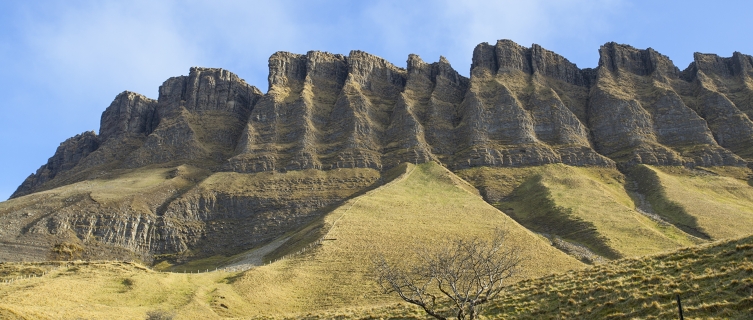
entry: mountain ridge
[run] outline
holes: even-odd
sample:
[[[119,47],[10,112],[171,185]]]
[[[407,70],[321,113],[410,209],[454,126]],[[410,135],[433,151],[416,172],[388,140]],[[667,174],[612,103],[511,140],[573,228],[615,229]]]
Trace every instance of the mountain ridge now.
[[[517,209],[513,181],[526,182],[541,194],[577,185],[619,186],[601,199],[623,212],[623,219],[641,219],[655,232],[654,222],[635,211],[626,182],[635,166],[686,167],[692,175],[695,167],[732,166],[744,171],[753,158],[753,57],[737,53],[728,58],[698,53],[689,67],[682,71],[657,51],[608,42],[599,49],[599,66],[581,69],[565,58],[536,44],[526,48],[506,39],[493,44],[482,43],[475,47],[469,77],[459,74],[444,57],[430,64],[412,53],[403,69],[377,56],[355,50],[346,55],[312,51],[302,54],[277,52],[269,58],[269,86],[266,94],[225,69],[192,67],[188,75],[169,78],[160,87],[157,100],[127,91],[120,93],[102,114],[99,134],[89,131],[64,141],[47,163],[23,182],[10,200],[0,204],[0,219],[9,223],[0,240],[10,243],[38,243],[39,260],[55,246],[82,246],[82,256],[99,257],[99,245],[125,250],[146,261],[230,254],[260,246],[307,224],[348,199],[382,184],[387,170],[403,163],[436,162],[456,173],[476,168],[530,168],[555,164],[606,169],[573,171],[572,176],[545,186],[523,171],[485,170],[467,175],[489,203],[508,203]],[[539,197],[551,201],[551,211],[571,227],[594,235],[582,239],[555,232],[542,220],[516,216],[529,228],[606,253],[605,241],[624,241],[600,227],[613,223],[605,220],[583,221],[580,200],[555,195]],[[735,183],[718,184],[731,188],[743,188],[744,173],[735,173]],[[607,175],[613,178],[576,177],[580,175]],[[567,210],[555,201],[571,202]],[[747,206],[737,193],[730,196]],[[492,179],[507,179],[500,187]],[[720,222],[715,215],[706,226]]]
[[[744,147],[753,137],[752,108],[747,104],[753,96],[753,57],[736,52],[729,59],[710,54],[694,53],[694,62],[681,72],[670,59],[650,48],[643,50],[611,42],[601,47],[598,67],[581,69],[560,55],[534,44],[529,49],[506,39],[493,44],[481,43],[474,50],[470,79],[458,74],[442,56],[438,62],[426,63],[416,55],[409,55],[406,68],[400,68],[381,58],[354,49],[348,56],[312,51],[304,55],[278,51],[269,58],[269,88],[266,94],[224,69],[192,67],[188,76],[172,77],[161,86],[157,101],[129,91],[119,94],[103,114],[99,136],[83,133],[88,138],[67,140],[45,166],[26,180],[10,198],[33,192],[61,172],[121,161],[124,168],[163,163],[178,159],[223,162],[217,169],[224,171],[251,172],[350,167],[388,168],[404,161],[419,163],[436,159],[454,169],[478,166],[521,166],[554,163],[606,166],[618,164],[723,165],[745,165],[753,152]],[[210,121],[225,121],[221,126],[211,126]],[[630,120],[629,125],[616,125],[620,120]],[[686,145],[695,145],[692,152],[684,150]],[[694,106],[701,97],[703,107]]]

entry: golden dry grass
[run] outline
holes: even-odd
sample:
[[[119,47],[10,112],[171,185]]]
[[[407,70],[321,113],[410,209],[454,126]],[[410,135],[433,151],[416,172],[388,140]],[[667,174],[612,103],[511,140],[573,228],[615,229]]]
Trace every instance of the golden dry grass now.
[[[677,294],[681,297],[684,317],[688,319],[750,319],[753,309],[753,236],[740,239],[729,240],[683,249],[668,253],[640,258],[623,259],[596,266],[580,271],[572,271],[519,282],[510,286],[502,296],[484,308],[481,319],[679,319],[676,301]],[[313,314],[305,319],[375,319],[379,318],[426,319],[419,309],[401,304],[395,303],[380,307],[370,308],[349,308]]]
[[[188,165],[182,165],[173,168],[157,167],[148,167],[132,170],[120,170],[109,177],[87,180],[13,199],[0,203],[0,213],[25,207],[30,208],[37,208],[38,204],[53,208],[62,208],[78,197],[87,197],[103,206],[127,204],[136,211],[147,214],[152,213],[154,207],[158,206],[173,193],[190,187],[212,173],[207,170],[198,168]]]
[[[583,264],[557,250],[540,237],[530,232],[484,201],[473,188],[439,165],[430,163],[418,166],[406,165],[400,167],[406,173],[387,185],[350,200],[326,216],[319,228],[327,232],[323,244],[314,249],[247,272],[243,275],[220,272],[197,274],[160,273],[135,265],[119,263],[83,263],[61,269],[43,277],[19,281],[13,284],[0,286],[0,310],[34,318],[48,319],[61,318],[115,318],[132,319],[145,318],[148,312],[158,310],[175,313],[176,318],[263,317],[303,316],[308,313],[348,307],[365,310],[396,302],[395,297],[381,294],[370,274],[370,256],[376,252],[383,252],[394,258],[412,250],[417,245],[431,245],[451,235],[489,235],[497,228],[505,228],[513,241],[525,245],[528,258],[522,278],[536,277],[554,272],[582,268]],[[396,176],[400,169],[386,174]]]
[[[209,298],[211,292],[226,291],[229,274],[221,272],[200,274],[158,273],[138,264],[111,262],[71,262],[62,263],[60,267],[41,277],[15,281],[11,284],[0,285],[0,309],[27,319],[144,319],[149,311],[164,310],[185,319],[206,318],[218,318]]]
[[[476,189],[434,162],[417,166],[404,165],[384,174],[383,179],[392,182],[350,200],[327,215],[290,235],[290,243],[268,256],[287,258],[243,273],[214,272],[194,274],[156,272],[137,264],[77,262],[55,270],[43,276],[0,285],[0,316],[42,319],[73,318],[144,319],[150,311],[171,314],[180,319],[235,317],[248,318],[425,318],[420,311],[378,291],[370,273],[372,254],[382,252],[394,259],[408,256],[416,246],[431,246],[450,236],[491,235],[495,228],[506,228],[515,242],[527,245],[528,258],[524,274],[497,305],[486,309],[487,318],[535,318],[547,315],[557,304],[559,315],[580,318],[588,316],[626,318],[671,315],[671,298],[678,291],[688,295],[687,309],[703,317],[733,318],[750,311],[749,301],[739,293],[753,287],[749,273],[751,240],[725,245],[727,249],[697,248],[646,258],[621,260],[580,271],[584,265],[551,246],[543,237],[534,234],[483,200]],[[501,201],[494,203],[502,209],[513,207],[516,217],[524,221],[539,210],[589,222],[599,233],[601,242],[629,257],[693,244],[691,239],[677,228],[662,226],[634,211],[633,200],[624,185],[630,181],[616,170],[552,165],[534,168],[479,168],[460,172],[488,193],[495,192]],[[690,172],[685,169],[644,167],[654,173],[663,194],[697,218],[700,226],[714,225],[709,233],[731,232],[722,219],[748,219],[718,212],[745,209],[752,198],[746,180],[750,172],[740,168],[709,168]],[[102,183],[96,190],[103,199],[113,199],[119,194],[106,192],[112,188],[133,186],[134,190],[148,189],[192,172],[189,167],[137,173],[130,178]],[[200,183],[205,186],[246,192],[282,175],[230,176],[214,175]],[[5,279],[51,269],[38,265],[0,264],[0,278]],[[233,257],[215,257],[194,262],[189,267],[207,269],[227,262]],[[323,243],[301,254],[289,255],[324,235]],[[298,172],[285,179],[319,179],[319,173]],[[369,177],[376,173],[368,170],[356,173]],[[568,270],[577,271],[527,280]],[[355,173],[330,172],[350,177]],[[676,283],[663,287],[658,284]]]
[[[529,255],[525,268],[527,278],[561,270],[580,268],[582,264],[552,247],[540,237],[526,230],[505,215],[486,203],[477,195],[471,192],[451,173],[437,164],[430,163],[415,167],[410,165],[406,175],[389,185],[370,192],[343,205],[325,218],[325,225],[329,230],[321,246],[314,251],[250,271],[234,284],[247,298],[252,307],[267,315],[278,314],[296,314],[349,306],[369,306],[394,301],[394,297],[381,295],[370,274],[371,257],[374,253],[383,252],[392,257],[398,257],[421,246],[430,246],[437,241],[453,235],[478,235],[491,234],[495,228],[507,228],[515,242],[525,243]]]

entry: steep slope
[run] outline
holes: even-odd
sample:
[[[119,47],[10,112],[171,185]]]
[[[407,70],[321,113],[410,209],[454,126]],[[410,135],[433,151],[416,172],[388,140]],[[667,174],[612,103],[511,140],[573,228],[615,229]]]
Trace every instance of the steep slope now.
[[[660,165],[698,165],[702,166],[725,165],[740,165],[744,163],[740,157],[723,148],[715,141],[706,121],[683,102],[682,98],[676,91],[688,91],[684,87],[689,85],[680,79],[680,72],[668,58],[651,49],[639,50],[628,46],[609,43],[600,48],[600,58],[596,84],[591,92],[590,103],[590,124],[593,130],[594,140],[600,152],[616,160],[630,164],[637,163]],[[630,119],[619,125],[617,119]]]
[[[706,120],[718,143],[749,161],[753,156],[751,148],[753,141],[753,125],[751,121],[753,101],[753,57],[735,51],[731,57],[723,58],[713,54],[694,53],[694,61],[682,74],[683,78],[693,84],[684,92],[683,97],[687,104]]]
[[[430,247],[438,240],[455,235],[490,235],[496,227],[507,231],[512,242],[523,245],[526,258],[523,278],[531,277],[556,271],[582,268],[582,264],[552,247],[545,239],[530,232],[499,211],[484,202],[478,195],[473,193],[474,189],[437,164],[428,163],[417,166],[405,166],[407,172],[392,183],[349,201],[325,217],[323,242],[313,250],[250,271],[233,284],[255,310],[263,315],[320,310],[350,306],[376,305],[394,300],[379,293],[369,273],[372,255],[383,251],[391,260],[424,247]]]
[[[524,272],[517,280],[563,271],[583,268],[583,264],[555,249],[544,239],[530,232],[483,201],[473,188],[436,163],[428,163],[418,166],[404,165],[396,169],[403,173],[390,183],[346,202],[326,216],[318,233],[324,235],[321,245],[310,247],[307,251],[243,273],[210,272],[198,274],[158,273],[130,263],[91,263],[87,262],[0,266],[0,277],[12,278],[22,274],[46,275],[39,278],[19,280],[9,285],[0,285],[0,315],[14,314],[20,317],[48,318],[63,317],[67,318],[86,317],[138,318],[150,311],[160,310],[187,318],[247,317],[252,316],[270,317],[288,313],[301,314],[345,307],[369,308],[396,302],[395,298],[381,294],[370,273],[372,254],[383,251],[390,258],[396,258],[419,247],[430,248],[440,239],[455,235],[490,235],[497,227],[507,230],[510,241],[523,246],[525,255]],[[75,290],[77,295],[59,295],[54,292]]]
[[[379,183],[380,173],[371,169],[346,169],[323,172],[315,170],[292,172],[284,174],[270,172],[249,174],[222,172],[216,173],[192,166],[183,165],[173,168],[150,167],[117,170],[96,178],[45,191],[39,192],[0,203],[0,218],[8,222],[0,232],[0,260],[8,261],[87,258],[92,259],[137,259],[148,262],[158,259],[182,260],[217,254],[230,254],[249,249],[279,236],[323,214],[319,211]],[[58,246],[71,246],[80,249],[75,256],[58,255]]]
[[[481,166],[527,166],[551,163],[604,166],[640,164],[704,166],[745,165],[743,158],[749,157],[748,143],[753,137],[753,122],[749,121],[753,103],[752,57],[738,53],[729,58],[697,53],[694,62],[682,72],[666,57],[651,49],[642,50],[610,42],[601,47],[599,65],[596,69],[580,69],[563,57],[534,44],[527,48],[505,39],[492,46],[483,42],[474,49],[470,80],[458,74],[444,57],[431,65],[410,54],[405,70],[378,57],[354,50],[348,56],[312,51],[302,55],[278,51],[270,57],[269,91],[265,95],[233,74],[221,69],[191,68],[189,75],[168,79],[161,87],[157,101],[129,92],[121,93],[103,114],[99,137],[88,132],[65,142],[50,161],[20,186],[14,197],[87,178],[80,174],[93,166],[130,167],[181,161],[221,170],[248,172],[340,168],[344,167],[389,168],[403,162],[418,163],[437,160],[454,169]],[[57,183],[43,184],[68,171]]]
[[[564,163],[576,165],[614,166],[613,162],[594,151],[588,138],[589,130],[583,123],[586,119],[585,110],[590,72],[581,70],[562,57],[535,45],[531,48],[525,48],[507,40],[500,40],[494,47],[485,43],[476,46],[471,71],[471,85],[463,103],[462,120],[457,129],[462,142],[458,149],[452,167],[456,169],[479,166],[527,166],[554,163]]]
[[[552,318],[575,319],[626,319],[645,318],[674,319],[679,318],[676,297],[680,295],[685,319],[749,319],[753,309],[753,261],[753,237],[740,238],[636,259],[624,259],[574,272],[562,273],[516,283],[491,305],[484,309],[483,316],[496,319],[547,319]],[[303,319],[329,319],[342,318],[365,319],[375,317],[409,319],[426,319],[420,309],[399,304],[375,308],[350,308],[311,314]]]
[[[476,185],[483,193],[487,201],[508,214],[528,229],[544,234],[554,241],[555,246],[588,262],[603,262],[603,258],[612,259],[623,257],[632,257],[665,251],[699,243],[703,240],[684,232],[679,228],[650,213],[646,213],[635,201],[638,196],[626,188],[626,177],[614,168],[579,168],[559,164],[528,168],[479,168],[460,171],[459,175]]]
[[[722,239],[739,237],[753,233],[753,189],[747,182],[751,171],[738,168],[719,168],[703,170],[692,170],[680,167],[664,167],[638,166],[632,170],[631,175],[636,181],[638,186],[647,196],[647,200],[658,214],[687,232],[706,239]]]

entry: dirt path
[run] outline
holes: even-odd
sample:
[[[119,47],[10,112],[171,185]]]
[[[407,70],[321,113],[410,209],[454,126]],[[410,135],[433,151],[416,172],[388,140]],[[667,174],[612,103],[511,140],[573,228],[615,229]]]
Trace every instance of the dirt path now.
[[[232,268],[239,268],[244,269],[256,266],[260,266],[263,265],[263,257],[278,248],[286,242],[290,238],[288,237],[278,239],[264,246],[259,248],[253,249],[245,253],[237,260],[223,267]]]

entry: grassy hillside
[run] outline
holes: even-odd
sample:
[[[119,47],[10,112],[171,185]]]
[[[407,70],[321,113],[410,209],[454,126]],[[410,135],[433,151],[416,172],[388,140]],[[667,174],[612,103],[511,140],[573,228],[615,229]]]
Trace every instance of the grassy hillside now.
[[[578,271],[563,272],[513,284],[500,299],[484,309],[484,318],[527,319],[564,318],[569,319],[590,319],[677,318],[676,295],[681,295],[685,318],[691,319],[747,319],[753,310],[753,236],[740,239],[727,240],[652,256],[617,260]],[[0,317],[6,319],[106,318],[113,319],[142,319],[150,312],[172,315],[179,319],[215,319],[223,317],[262,318],[258,310],[249,307],[237,290],[239,275],[230,273],[183,274],[153,272],[137,264],[80,262],[57,264],[0,264],[0,277],[6,279],[23,275],[49,273],[42,277],[20,280],[10,285],[0,284]],[[402,303],[393,302],[371,306],[344,306],[289,315],[292,319],[321,319],[344,318],[364,319],[383,318],[426,319],[421,310]],[[73,291],[77,294],[60,294]]]
[[[357,168],[322,171],[318,170],[303,170],[284,173],[274,172],[249,173],[215,172],[187,165],[181,165],[173,168],[154,166],[101,173],[99,177],[5,201],[0,203],[0,244],[0,261],[35,261],[69,259],[120,259],[177,263],[210,256],[229,256],[271,241],[283,234],[305,224],[331,210],[346,199],[378,186],[381,173],[375,169]],[[55,251],[58,244],[79,248],[74,255],[59,255]]]
[[[631,170],[631,177],[637,181],[640,189],[647,195],[647,199],[658,214],[687,232],[702,237],[713,239],[723,239],[742,236],[753,233],[753,190],[748,181],[751,171],[746,168],[714,168],[693,170],[680,167],[657,167],[640,165]]]
[[[212,272],[199,274],[157,272],[138,264],[100,262],[0,264],[0,279],[5,280],[32,275],[39,276],[0,284],[0,318],[105,318],[139,319],[151,314],[174,315],[178,318],[356,318],[386,317],[425,318],[421,311],[398,301],[394,296],[381,294],[370,276],[371,256],[382,251],[393,259],[408,259],[415,247],[430,246],[453,235],[490,235],[496,227],[506,229],[515,243],[526,245],[528,257],[524,273],[496,305],[485,308],[487,318],[633,318],[672,317],[675,311],[674,296],[681,294],[688,318],[745,318],[753,309],[753,237],[645,257],[624,259],[597,265],[582,272],[584,265],[551,245],[544,237],[531,232],[483,200],[476,189],[436,163],[404,165],[384,174],[382,178],[388,184],[349,200],[320,219],[279,238],[289,240],[256,261],[274,262],[243,273]],[[534,168],[479,168],[459,172],[479,187],[487,199],[529,228],[573,245],[578,244],[600,254],[614,252],[616,256],[635,256],[673,250],[702,240],[683,231],[683,221],[695,221],[694,227],[713,238],[746,233],[750,193],[747,169],[731,168],[694,169],[641,167],[625,176],[615,170],[552,165]],[[208,269],[241,257],[210,258],[174,268]],[[104,202],[122,195],[101,189],[91,194]],[[657,218],[637,211],[642,199]],[[206,179],[203,184],[233,183],[226,179]],[[577,256],[577,247],[556,246]],[[160,182],[136,180],[151,186]],[[309,246],[321,238],[321,245]]]
[[[199,274],[162,273],[153,271],[139,264],[110,262],[70,262],[51,267],[46,275],[40,277],[18,280],[9,285],[0,285],[0,319],[144,319],[148,313],[159,313],[187,319],[208,318],[219,318],[218,313],[213,310],[223,308],[218,304],[213,304],[210,294],[229,292],[227,299],[233,299],[232,288],[228,283],[234,274],[222,272],[214,272]],[[41,274],[39,265],[27,264],[2,264],[0,268],[3,279],[13,278],[22,273],[34,272]]]
[[[504,295],[484,309],[483,318],[494,319],[678,319],[676,297],[680,294],[685,319],[749,319],[753,311],[753,236],[740,239],[728,240],[679,250],[664,254],[618,260],[579,271],[572,271],[519,282],[511,286]],[[409,319],[425,319],[420,310],[404,304],[394,304],[376,308],[335,310],[311,315],[306,319],[326,319],[339,318],[370,319],[376,316]]]
[[[476,194],[474,189],[437,164],[428,163],[422,165],[405,167],[407,173],[390,184],[370,192],[343,205],[325,218],[324,225],[327,232],[321,246],[314,251],[253,270],[243,275],[234,285],[248,300],[251,308],[267,314],[303,313],[347,306],[361,306],[394,301],[394,297],[385,296],[378,292],[369,273],[371,265],[370,256],[376,252],[384,252],[388,257],[397,258],[422,246],[430,246],[438,240],[455,235],[489,235],[497,228],[504,228],[510,233],[512,241],[524,244],[528,255],[525,277],[533,277],[557,271],[581,268],[581,263],[557,250],[542,238],[526,230],[502,213],[486,203]]]
[[[682,249],[675,252],[636,259],[626,259],[580,271],[572,272],[519,283],[492,308],[488,309],[488,314],[503,314],[506,319],[538,319],[544,317],[619,319],[646,318],[657,318],[662,319],[677,318],[676,296],[681,295],[685,318],[724,319],[748,319],[753,312],[753,236],[737,240],[729,240],[714,244]]]
[[[4,225],[0,233],[0,242],[5,243],[0,248],[0,261],[36,261],[50,259],[85,258],[92,259],[144,259],[143,253],[130,251],[144,244],[141,238],[135,237],[125,237],[125,229],[116,234],[108,234],[109,239],[98,237],[95,231],[99,226],[75,220],[87,214],[94,220],[98,218],[111,224],[117,224],[115,217],[121,221],[122,230],[128,221],[145,217],[153,218],[161,205],[179,196],[211,173],[207,170],[185,165],[172,168],[148,167],[132,170],[120,170],[104,173],[98,178],[79,182],[13,199],[0,203],[0,219]],[[54,247],[55,243],[80,248],[78,253],[71,256],[56,254]],[[112,239],[118,237],[125,239],[120,246],[111,246]]]
[[[527,247],[528,258],[522,278],[538,277],[550,273],[583,268],[583,264],[556,249],[541,237],[523,228],[508,217],[482,200],[473,188],[439,165],[430,163],[418,166],[408,165],[402,167],[404,174],[386,185],[347,202],[330,213],[322,221],[289,236],[300,241],[310,235],[309,240],[325,235],[322,245],[242,274],[219,272],[188,274],[156,272],[134,264],[81,262],[56,269],[41,277],[21,280],[9,285],[0,285],[0,315],[10,318],[12,314],[32,318],[144,318],[149,311],[165,310],[181,318],[253,317],[282,316],[300,317],[308,313],[351,307],[355,310],[368,310],[396,302],[395,297],[381,294],[369,274],[371,265],[370,256],[376,252],[383,252],[396,259],[417,246],[428,245],[452,235],[489,235],[497,228],[504,228],[509,232],[511,240]],[[25,271],[15,269],[39,268],[33,265],[5,264],[5,280]],[[298,246],[292,243],[271,255],[279,256],[297,250]]]
[[[690,236],[671,224],[663,223],[639,212],[636,207],[635,198],[627,189],[625,176],[615,169],[601,168],[577,167],[557,164],[530,168],[475,168],[459,172],[460,176],[472,182],[484,192],[487,200],[528,228],[556,239],[562,239],[561,247],[565,250],[582,256],[584,260],[599,260],[598,256],[611,259],[637,256],[670,250],[699,243],[699,239]],[[577,249],[582,245],[598,257],[590,256]]]

